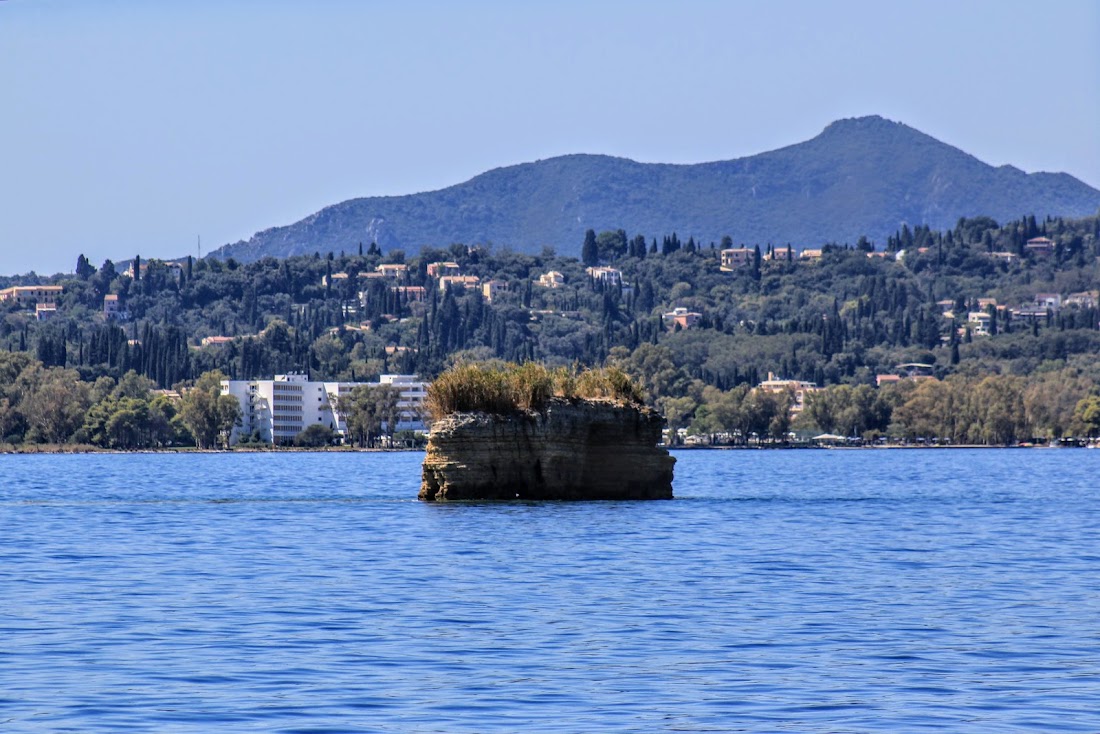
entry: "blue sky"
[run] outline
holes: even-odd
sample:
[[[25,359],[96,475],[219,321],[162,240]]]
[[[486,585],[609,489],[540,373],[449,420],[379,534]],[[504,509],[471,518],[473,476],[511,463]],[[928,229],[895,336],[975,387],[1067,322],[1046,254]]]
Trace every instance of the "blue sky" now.
[[[179,256],[194,251],[200,234],[204,252],[271,226],[290,223],[331,203],[358,196],[412,193],[452,185],[494,167],[574,152],[605,153],[643,161],[692,162],[742,157],[808,139],[835,119],[875,113],[904,122],[993,164],[1070,173],[1100,188],[1100,4],[1093,0],[865,2],[861,1],[677,2],[379,2],[343,0],[179,0],[0,0],[0,274],[71,271],[80,252],[92,260]]]

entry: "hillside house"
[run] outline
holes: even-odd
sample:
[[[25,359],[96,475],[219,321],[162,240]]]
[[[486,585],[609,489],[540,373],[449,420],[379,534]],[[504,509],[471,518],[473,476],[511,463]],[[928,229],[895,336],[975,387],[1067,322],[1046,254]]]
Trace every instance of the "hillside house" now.
[[[670,329],[674,329],[678,326],[682,329],[687,329],[692,328],[698,325],[702,318],[702,314],[691,311],[683,307],[677,307],[670,312],[664,313],[662,317],[665,326]]]
[[[540,275],[535,285],[548,288],[556,288],[564,286],[565,280],[563,274],[557,271],[548,271],[547,273]]]
[[[500,295],[508,291],[508,282],[500,280],[491,280],[482,284],[482,294],[487,303],[493,304],[500,296]]]
[[[460,275],[454,276],[443,276],[439,278],[439,288],[442,293],[446,293],[449,289],[470,289],[477,288],[480,284],[480,279],[478,276],[468,275],[464,276]]]
[[[394,264],[381,264],[377,266],[376,271],[386,278],[396,280],[403,280],[407,277],[408,267],[406,264]]]
[[[407,302],[422,302],[426,300],[427,291],[425,287],[421,286],[391,286],[390,291],[401,297]]]
[[[1074,306],[1078,308],[1095,308],[1100,301],[1100,291],[1085,291],[1071,294],[1064,300],[1064,305],[1069,306]]]
[[[598,266],[596,267],[590,267],[586,268],[586,272],[593,280],[598,282],[605,286],[617,286],[622,284],[622,276],[621,271],[611,267],[605,266]]]
[[[125,321],[129,319],[129,312],[124,308],[118,294],[107,294],[103,300],[103,317],[107,320]]]
[[[720,254],[721,258],[720,270],[724,272],[731,272],[752,264],[755,254],[755,250],[743,247],[737,248],[723,249]]]
[[[1034,297],[1033,303],[1035,307],[1043,309],[1049,309],[1053,311],[1058,311],[1062,306],[1062,298],[1060,294],[1056,293],[1037,293]]]
[[[1054,241],[1046,237],[1036,237],[1028,240],[1025,245],[1026,252],[1041,256],[1046,256],[1052,254],[1055,248]]]
[[[46,304],[51,305],[55,304],[57,299],[63,293],[63,287],[58,285],[37,285],[35,286],[14,286],[0,290],[0,302],[9,303],[13,302],[28,310],[37,304]]]
[[[461,267],[455,262],[448,261],[444,262],[434,262],[427,265],[426,272],[429,277],[434,278],[439,278],[445,276],[456,276],[461,274]]]
[[[972,312],[968,313],[967,323],[972,335],[981,336],[986,336],[991,334],[992,320],[992,315],[983,311]]]

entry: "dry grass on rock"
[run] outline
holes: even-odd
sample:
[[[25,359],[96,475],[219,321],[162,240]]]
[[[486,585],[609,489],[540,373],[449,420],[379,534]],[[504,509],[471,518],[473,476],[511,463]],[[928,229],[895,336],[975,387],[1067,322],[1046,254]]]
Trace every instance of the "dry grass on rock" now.
[[[493,414],[506,414],[519,411],[542,411],[552,398],[574,399],[601,399],[640,405],[642,401],[640,392],[627,375],[616,368],[585,369],[579,372],[562,367],[552,369],[538,363],[529,362],[521,365],[488,366],[469,363],[459,364],[440,375],[428,388],[426,406],[433,421],[455,412],[481,412]]]

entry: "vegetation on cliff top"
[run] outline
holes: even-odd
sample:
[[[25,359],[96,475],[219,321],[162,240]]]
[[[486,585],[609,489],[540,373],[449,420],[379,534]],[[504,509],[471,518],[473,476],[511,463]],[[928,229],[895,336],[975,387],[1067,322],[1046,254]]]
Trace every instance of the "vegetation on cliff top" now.
[[[628,376],[617,368],[585,369],[578,371],[564,367],[550,368],[540,363],[528,362],[523,364],[505,363],[500,365],[458,364],[440,375],[427,389],[426,408],[433,421],[457,412],[480,412],[496,414],[544,410],[551,398],[573,399],[604,399],[629,404],[640,405],[644,402],[641,393]]]

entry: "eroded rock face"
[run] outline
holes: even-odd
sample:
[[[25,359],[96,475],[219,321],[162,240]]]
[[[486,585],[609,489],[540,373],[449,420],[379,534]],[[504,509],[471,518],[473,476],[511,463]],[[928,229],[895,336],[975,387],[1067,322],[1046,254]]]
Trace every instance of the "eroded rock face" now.
[[[611,500],[672,499],[673,459],[665,449],[658,447],[663,420],[658,412],[605,402],[553,400],[543,413],[523,413],[507,416],[493,416],[481,413],[457,413],[433,424],[423,465],[423,477],[419,499],[426,501],[508,499],[556,500]]]

